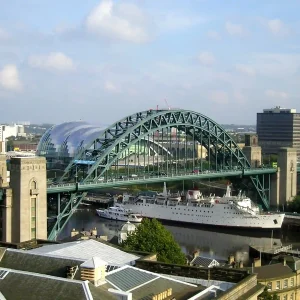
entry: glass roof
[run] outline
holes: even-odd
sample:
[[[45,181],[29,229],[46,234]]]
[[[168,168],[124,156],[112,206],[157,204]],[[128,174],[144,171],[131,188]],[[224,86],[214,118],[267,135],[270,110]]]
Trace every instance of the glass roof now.
[[[86,123],[86,122],[79,121],[77,122],[69,122],[56,125],[47,130],[40,140],[39,144],[37,149],[38,155],[47,156],[61,156],[74,157],[78,150],[85,147],[98,137],[103,132],[104,128]]]

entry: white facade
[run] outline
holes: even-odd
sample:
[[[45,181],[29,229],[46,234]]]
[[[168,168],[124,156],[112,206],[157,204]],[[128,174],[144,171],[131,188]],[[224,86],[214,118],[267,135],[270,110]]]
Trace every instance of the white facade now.
[[[24,127],[23,125],[15,124],[13,125],[0,125],[0,142],[5,142],[6,139],[12,136],[16,137],[19,136],[26,136],[26,134],[24,131]]]

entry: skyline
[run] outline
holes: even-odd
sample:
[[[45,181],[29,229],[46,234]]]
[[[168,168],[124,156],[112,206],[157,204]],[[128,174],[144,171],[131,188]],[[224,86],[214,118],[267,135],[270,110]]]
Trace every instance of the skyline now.
[[[300,7],[300,1],[294,1],[287,6],[283,1],[266,1],[259,3],[249,0],[237,3],[233,1],[221,2],[215,0],[175,1],[167,0],[163,2],[146,0],[120,1],[105,0],[84,2],[77,0],[56,1],[34,0],[23,1],[15,0],[8,3],[0,0],[0,75],[1,123],[28,118],[33,123],[57,123],[79,119],[93,123],[110,124],[128,115],[149,109],[172,107],[192,110],[202,113],[220,124],[256,124],[256,113],[277,106],[299,109],[299,88],[297,84],[300,76],[300,44],[297,39],[300,33],[298,11]]]

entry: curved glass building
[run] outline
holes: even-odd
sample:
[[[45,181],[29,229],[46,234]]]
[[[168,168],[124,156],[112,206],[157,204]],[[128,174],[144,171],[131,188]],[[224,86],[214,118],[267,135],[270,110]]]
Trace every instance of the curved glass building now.
[[[78,151],[89,146],[96,138],[100,136],[104,129],[100,127],[89,124],[85,122],[77,121],[79,122],[68,122],[53,126],[45,132],[40,141],[37,148],[37,155],[46,157],[47,161],[47,169],[50,170],[63,171],[67,167],[70,162],[76,155]]]

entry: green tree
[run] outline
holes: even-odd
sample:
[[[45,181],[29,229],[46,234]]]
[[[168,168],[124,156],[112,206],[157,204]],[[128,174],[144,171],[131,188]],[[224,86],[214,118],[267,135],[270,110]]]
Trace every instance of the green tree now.
[[[268,291],[267,287],[265,287],[264,292],[258,296],[258,300],[279,300],[279,296],[278,298],[277,294],[270,294]]]
[[[300,213],[300,195],[299,195],[295,197],[292,201],[288,203],[287,207],[287,211],[292,212],[296,212]]]
[[[157,253],[157,257],[158,261],[169,263],[178,264],[186,264],[186,258],[180,247],[172,235],[160,222],[155,219],[150,219],[144,218],[141,224],[138,226],[136,231],[130,235],[128,237],[122,244],[125,250],[142,251],[146,252]]]

